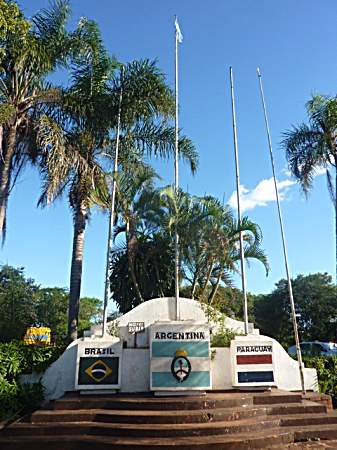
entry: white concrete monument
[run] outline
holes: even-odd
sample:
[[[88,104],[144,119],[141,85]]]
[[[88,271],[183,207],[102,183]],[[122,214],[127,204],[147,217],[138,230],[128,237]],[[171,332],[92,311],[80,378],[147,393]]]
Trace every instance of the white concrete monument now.
[[[113,336],[101,339],[101,327],[97,326],[93,327],[87,336],[71,343],[62,356],[48,368],[42,377],[46,398],[53,399],[61,397],[65,392],[77,390],[97,390],[104,393],[108,390],[116,390],[129,393],[186,389],[204,389],[227,390],[259,386],[273,386],[290,391],[301,391],[301,386],[297,361],[293,360],[276,340],[266,336],[259,335],[259,331],[249,324],[249,336],[242,336],[244,329],[244,323],[226,317],[223,324],[210,321],[198,301],[180,298],[180,323],[175,322],[175,298],[158,298],[145,302],[109,324],[108,328]],[[209,348],[210,337],[222,326],[232,330],[239,334],[232,342],[231,348]],[[317,370],[304,368],[305,387],[307,390],[318,391]],[[37,380],[41,376],[35,374],[24,378],[25,382]]]
[[[231,356],[232,378],[232,383],[234,387],[242,387],[275,386],[274,366],[273,343],[270,339],[261,340],[253,339],[252,336],[239,336],[231,342],[230,350]]]
[[[100,390],[113,390],[120,389],[121,383],[122,351],[122,345],[120,340],[115,338],[110,339],[106,338],[97,341],[85,338],[78,342],[77,349],[77,353],[75,379],[75,390],[85,391]]]

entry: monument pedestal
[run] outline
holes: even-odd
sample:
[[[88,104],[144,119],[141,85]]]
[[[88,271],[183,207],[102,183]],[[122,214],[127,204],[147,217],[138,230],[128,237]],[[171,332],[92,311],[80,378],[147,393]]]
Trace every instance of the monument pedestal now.
[[[84,338],[78,342],[77,351],[76,367],[75,386],[75,390],[79,390],[82,393],[108,393],[114,392],[120,388],[121,382],[122,342],[118,339],[113,337],[106,336],[101,338]]]
[[[151,326],[150,333],[150,390],[155,392],[155,395],[170,395],[174,394],[189,395],[198,391],[198,395],[203,393],[211,388],[210,357],[210,337],[208,324],[191,321],[176,321],[166,322],[156,322]]]
[[[272,386],[276,386],[275,379],[275,374],[273,344],[273,340],[263,339],[258,339],[253,335],[239,336],[231,341],[230,352],[231,356],[232,378],[233,387],[254,389],[259,388],[267,388]]]

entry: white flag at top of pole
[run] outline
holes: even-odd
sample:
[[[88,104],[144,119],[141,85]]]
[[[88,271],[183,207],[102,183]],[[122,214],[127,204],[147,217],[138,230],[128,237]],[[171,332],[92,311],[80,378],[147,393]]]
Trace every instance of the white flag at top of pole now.
[[[177,18],[176,16],[175,21],[176,36],[179,43],[182,43],[183,39],[183,36],[181,32]]]

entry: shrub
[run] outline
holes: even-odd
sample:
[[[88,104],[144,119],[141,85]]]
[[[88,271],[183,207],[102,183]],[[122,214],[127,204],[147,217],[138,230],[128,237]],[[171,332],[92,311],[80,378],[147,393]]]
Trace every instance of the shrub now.
[[[229,347],[232,340],[238,335],[240,335],[241,334],[231,329],[225,328],[221,328],[217,333],[212,336],[211,337],[211,347]]]
[[[306,367],[315,368],[317,372],[320,392],[326,394],[331,395],[333,403],[335,408],[337,407],[337,357],[327,356],[321,356],[315,357],[303,356],[303,361]]]
[[[41,382],[30,384],[21,384],[19,381],[19,376],[26,373],[37,372],[42,372],[59,357],[64,350],[64,347],[59,347],[32,345],[28,345],[21,342],[11,342],[9,343],[0,343],[0,420],[7,420],[26,413],[38,408],[43,399],[43,387]]]

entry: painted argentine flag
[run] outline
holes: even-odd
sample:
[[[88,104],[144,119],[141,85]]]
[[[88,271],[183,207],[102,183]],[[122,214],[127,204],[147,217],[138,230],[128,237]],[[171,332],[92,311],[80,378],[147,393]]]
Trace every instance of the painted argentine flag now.
[[[175,21],[176,36],[177,38],[179,43],[182,43],[183,39],[183,36],[181,32],[177,18],[176,16]]]

